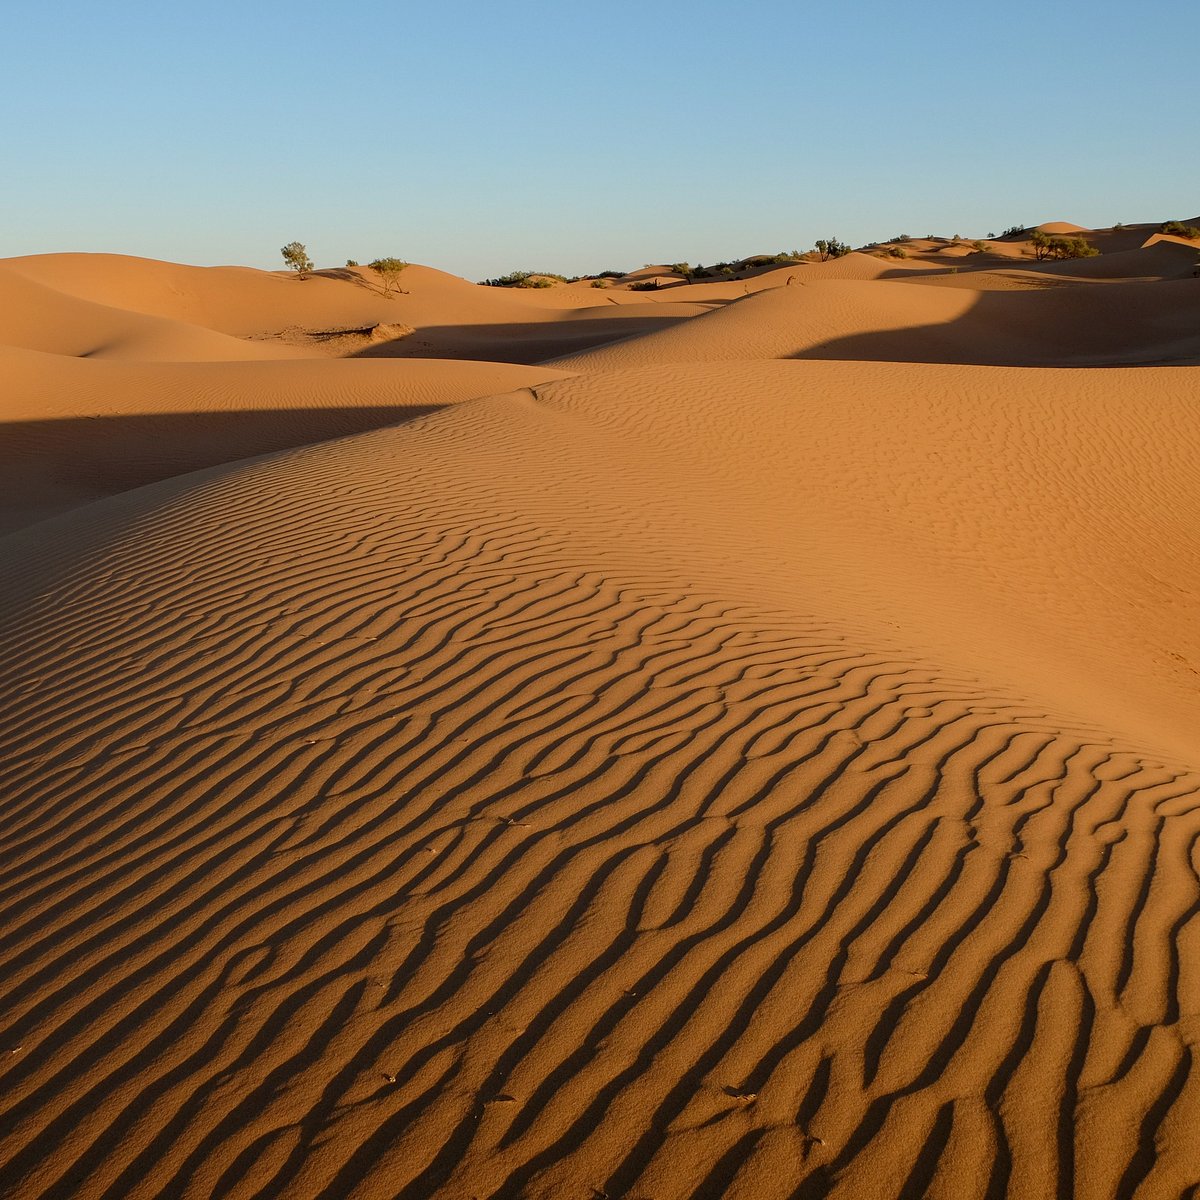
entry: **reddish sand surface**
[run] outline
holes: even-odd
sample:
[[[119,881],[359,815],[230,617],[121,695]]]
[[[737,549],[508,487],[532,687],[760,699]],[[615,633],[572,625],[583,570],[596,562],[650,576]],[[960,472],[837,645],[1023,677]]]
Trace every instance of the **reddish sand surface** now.
[[[282,1197],[371,1200],[891,1200],[1072,1197],[1149,1200],[1200,1195],[1200,247],[1145,225],[1093,231],[1049,223],[1102,249],[1097,258],[1037,263],[1023,234],[977,244],[924,238],[823,263],[749,264],[711,281],[655,266],[601,286],[493,289],[414,265],[389,297],[368,270],[281,274],[75,253],[0,261],[0,709],[0,1196],[17,1198]]]

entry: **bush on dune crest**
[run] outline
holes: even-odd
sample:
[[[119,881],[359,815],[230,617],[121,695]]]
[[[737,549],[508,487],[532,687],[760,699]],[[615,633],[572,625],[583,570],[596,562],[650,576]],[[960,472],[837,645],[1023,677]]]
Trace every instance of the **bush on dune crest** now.
[[[819,239],[815,242],[815,247],[820,256],[822,262],[841,257],[851,252],[851,247],[835,238]]]
[[[485,279],[481,281],[482,286],[513,288],[547,288],[553,286],[553,281],[570,282],[565,276],[550,272],[533,272],[521,270],[516,270],[504,276]]]
[[[307,254],[306,247],[298,241],[293,241],[281,248],[281,253],[287,267],[296,272],[299,279],[304,280],[314,270],[314,266]]]
[[[1200,228],[1186,225],[1181,222],[1172,220],[1163,224],[1160,231],[1164,234],[1176,236],[1192,240],[1200,240]]]
[[[409,262],[393,257],[376,258],[368,266],[382,277],[384,296],[390,295],[394,290],[399,291],[399,279],[401,272],[409,266]]]

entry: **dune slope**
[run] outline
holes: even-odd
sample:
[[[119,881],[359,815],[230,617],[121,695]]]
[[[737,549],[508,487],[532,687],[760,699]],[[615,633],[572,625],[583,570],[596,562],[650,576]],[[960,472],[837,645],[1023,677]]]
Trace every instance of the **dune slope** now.
[[[420,416],[405,425],[152,484],[4,539],[12,573],[2,596],[0,982],[0,1162],[6,1195],[26,1197],[749,1197],[1176,1196],[1197,1187],[1200,785],[1194,680],[1200,653],[1191,616],[1200,565],[1180,534],[1200,498],[1192,373],[1172,370],[1041,372],[817,362],[734,362],[562,380]]]
[[[923,286],[922,281],[831,280],[774,288],[666,330],[552,360],[566,370],[590,372],[666,363],[710,362],[766,358],[805,358],[1024,366],[1084,366],[1200,362],[1200,280],[1190,279],[1108,286],[1066,286],[1034,291],[999,291]]]
[[[428,360],[406,363],[310,361],[280,362],[149,362],[90,361],[0,347],[0,370],[5,374],[3,421],[0,432],[0,532],[7,532],[81,504],[194,470],[389,425],[453,403],[554,378],[559,372],[507,364]]]

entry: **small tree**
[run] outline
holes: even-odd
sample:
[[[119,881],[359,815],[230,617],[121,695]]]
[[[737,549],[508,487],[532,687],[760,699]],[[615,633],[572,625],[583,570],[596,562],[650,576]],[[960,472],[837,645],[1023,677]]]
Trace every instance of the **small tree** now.
[[[1040,230],[1033,230],[1029,239],[1034,251],[1035,258],[1039,261],[1054,259],[1060,260],[1092,257],[1098,255],[1100,251],[1081,237],[1070,237],[1052,236]]]
[[[815,242],[815,247],[819,254],[822,262],[841,257],[851,252],[851,247],[835,238],[828,239],[820,239]]]
[[[305,279],[314,269],[313,264],[307,254],[306,247],[296,240],[282,247],[281,253],[287,267],[295,271],[301,280]]]
[[[409,264],[408,262],[394,257],[378,258],[369,264],[370,268],[378,273],[381,277],[383,284],[384,295],[388,297],[394,290],[399,291],[399,277]]]

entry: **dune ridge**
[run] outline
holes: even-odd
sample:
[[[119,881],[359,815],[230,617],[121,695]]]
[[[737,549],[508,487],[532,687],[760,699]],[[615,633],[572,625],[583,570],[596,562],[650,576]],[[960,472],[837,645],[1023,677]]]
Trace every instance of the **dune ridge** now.
[[[32,461],[30,493],[63,511],[0,537],[8,567],[0,607],[0,1196],[19,1198],[265,1197],[542,1200],[893,1200],[1068,1196],[1153,1200],[1199,1189],[1200,771],[1195,511],[1200,511],[1199,367],[1155,364],[1192,354],[1200,281],[1117,268],[1052,290],[927,287],[932,278],[820,278],[699,302],[700,283],[662,291],[673,323],[536,367],[492,360],[95,361],[41,349],[4,349],[14,464]],[[565,312],[538,298],[515,357]]]

